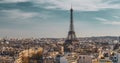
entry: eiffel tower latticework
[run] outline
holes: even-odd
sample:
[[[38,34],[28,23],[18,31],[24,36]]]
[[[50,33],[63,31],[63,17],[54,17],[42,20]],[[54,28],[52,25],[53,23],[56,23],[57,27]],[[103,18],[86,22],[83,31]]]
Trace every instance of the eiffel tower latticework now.
[[[80,44],[79,43],[78,38],[77,40],[76,35],[74,30],[73,17],[73,10],[71,6],[70,13],[70,27],[67,38],[65,41],[64,46],[64,51],[69,51],[67,50],[71,51],[75,46],[76,45]]]
[[[69,43],[74,42],[78,41],[76,37],[75,31],[74,30],[73,17],[73,10],[71,6],[70,13],[70,27],[67,38],[65,42],[71,42]]]

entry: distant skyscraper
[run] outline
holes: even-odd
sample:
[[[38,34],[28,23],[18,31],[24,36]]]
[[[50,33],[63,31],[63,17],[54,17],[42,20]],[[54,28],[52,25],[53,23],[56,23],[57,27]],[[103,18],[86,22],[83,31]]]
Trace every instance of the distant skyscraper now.
[[[65,41],[64,45],[65,47],[64,46],[65,51],[68,51],[69,49],[69,51],[73,49],[74,48],[73,45],[78,44],[78,39],[77,41],[76,35],[74,30],[73,17],[73,10],[71,6],[70,13],[70,27],[67,38]]]

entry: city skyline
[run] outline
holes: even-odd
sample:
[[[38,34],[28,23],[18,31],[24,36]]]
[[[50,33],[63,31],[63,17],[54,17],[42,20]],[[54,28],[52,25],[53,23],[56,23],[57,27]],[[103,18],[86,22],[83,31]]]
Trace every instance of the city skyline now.
[[[119,5],[120,7],[120,1],[118,0],[105,0],[107,1],[101,0],[91,0],[93,1],[87,0],[80,0],[82,1],[76,0],[70,0],[66,1],[62,0],[61,1],[57,0],[48,0],[50,1],[44,0],[33,0],[35,1],[29,0],[10,0],[12,1],[7,0],[3,0],[1,1],[0,2],[0,37],[37,37],[46,38],[50,37],[55,38],[55,37],[60,38],[65,38],[67,35],[68,30],[69,32],[69,20],[70,22],[69,10],[72,3],[72,6],[74,10],[74,24],[77,37],[81,37],[98,36],[119,36],[120,34],[120,10]]]

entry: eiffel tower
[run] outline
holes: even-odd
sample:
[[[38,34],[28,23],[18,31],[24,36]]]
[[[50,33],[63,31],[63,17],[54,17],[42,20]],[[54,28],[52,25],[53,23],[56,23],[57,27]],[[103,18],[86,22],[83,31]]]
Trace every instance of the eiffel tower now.
[[[70,43],[78,41],[75,34],[73,22],[73,10],[71,6],[70,13],[70,27],[67,38],[65,42],[69,42]]]
[[[72,49],[72,45],[73,46],[79,43],[79,42],[76,37],[74,29],[73,20],[73,10],[71,6],[70,13],[70,27],[67,38],[65,41],[64,45],[64,49],[65,51],[69,49],[70,46]]]

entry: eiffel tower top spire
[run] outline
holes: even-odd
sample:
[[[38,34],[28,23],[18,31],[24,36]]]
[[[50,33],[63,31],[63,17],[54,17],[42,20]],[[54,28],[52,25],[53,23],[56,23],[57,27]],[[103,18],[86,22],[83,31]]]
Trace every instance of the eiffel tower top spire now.
[[[68,31],[74,31],[73,19],[73,11],[72,6],[71,4],[70,15],[70,30]]]

